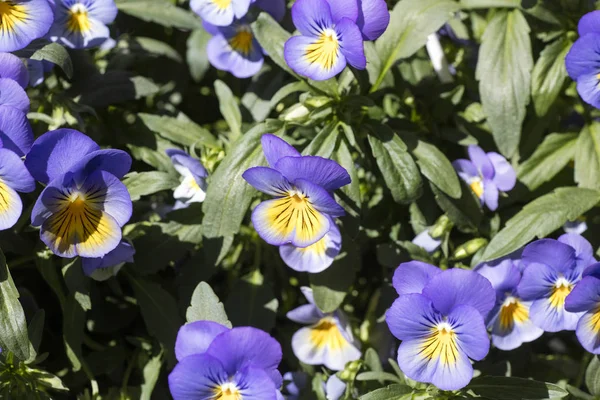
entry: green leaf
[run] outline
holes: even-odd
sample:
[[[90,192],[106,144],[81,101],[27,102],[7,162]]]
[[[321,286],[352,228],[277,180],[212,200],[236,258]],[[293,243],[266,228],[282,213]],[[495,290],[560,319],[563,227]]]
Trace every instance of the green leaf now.
[[[405,144],[400,137],[385,125],[381,125],[371,127],[368,139],[372,149],[372,153],[382,174],[386,184],[392,194],[393,199],[397,202],[403,204],[408,204],[419,198],[422,192],[422,180],[418,169]]]
[[[460,7],[469,9],[480,8],[490,8],[494,7],[507,8],[518,8],[521,4],[521,0],[460,0]]]
[[[146,52],[156,56],[163,56],[177,62],[182,62],[182,58],[178,52],[172,47],[168,44],[162,41],[147,37],[135,37],[131,39],[131,44],[135,49],[136,45],[140,49]]]
[[[533,61],[529,33],[530,29],[525,18],[519,10],[515,9],[510,11],[502,10],[497,11],[487,27],[482,39],[476,72],[483,108],[497,145],[501,152],[507,157],[512,157],[517,149],[519,144],[522,126],[530,96]]]
[[[575,158],[575,180],[580,187],[597,189],[600,188],[600,123],[595,122],[584,127],[577,140]]]
[[[142,373],[144,380],[140,387],[140,400],[151,400],[154,389],[159,378],[163,362],[162,357],[162,353],[160,353],[148,359],[148,362],[143,366]]]
[[[512,252],[520,248],[536,237],[542,238],[560,228],[565,222],[574,220],[596,205],[600,200],[600,191],[589,189],[570,187],[563,187],[536,199],[529,203],[516,215],[506,222],[506,226],[492,239],[481,257],[481,261],[496,259]]]
[[[22,361],[32,361],[35,357],[35,351],[29,340],[27,327],[27,323],[23,309],[19,301],[19,294],[12,280],[3,252],[0,249],[0,346],[3,351],[9,351],[13,353],[15,357]]]
[[[356,208],[360,209],[362,202],[361,197],[360,182],[357,169],[354,162],[351,152],[346,140],[339,140],[338,147],[334,154],[334,158],[341,166],[347,170],[351,178],[351,183],[341,188],[342,192],[346,194],[355,204]]]
[[[272,290],[264,281],[262,276],[258,271],[249,279],[240,279],[234,285],[225,303],[225,308],[233,326],[253,326],[268,332],[275,326],[276,313],[279,305],[278,301],[273,294]]]
[[[202,145],[214,148],[219,148],[218,144],[215,138],[210,132],[191,121],[187,121],[170,117],[141,113],[138,115],[147,128],[165,138],[179,144],[190,147],[197,145]]]
[[[215,92],[219,101],[219,108],[224,118],[228,124],[234,138],[241,136],[242,122],[242,116],[236,99],[231,90],[224,82],[217,80],[214,84]]]
[[[30,322],[28,328],[28,333],[29,339],[34,349],[37,353],[42,339],[44,328],[45,317],[45,313],[44,309],[40,309],[36,311],[36,312]]]
[[[597,355],[594,355],[589,364],[586,370],[585,377],[585,383],[588,389],[592,395],[596,396],[600,395],[600,360]]]
[[[330,158],[334,150],[335,150],[339,135],[338,126],[338,122],[330,122],[324,127],[303,151],[302,154],[305,155],[319,156],[325,158]]]
[[[214,321],[230,328],[233,326],[228,319],[224,306],[207,282],[200,282],[197,286],[193,293],[190,304],[186,312],[187,323],[202,320]]]
[[[359,268],[359,256],[357,253],[356,245],[348,238],[344,237],[343,243],[345,244],[344,252],[336,258],[331,266],[321,273],[313,274],[309,274],[310,285],[313,290],[314,299],[316,304],[322,312],[327,313],[337,310],[342,304],[355,277],[356,272]]]
[[[54,390],[63,391],[70,391],[63,383],[60,378],[48,372],[30,368],[26,366],[25,369],[25,375],[35,381],[35,383],[47,388]]]
[[[206,73],[210,69],[210,64],[206,55],[206,49],[208,42],[212,36],[203,29],[201,28],[193,31],[187,41],[187,47],[186,58],[190,73],[195,82],[199,82],[203,79]]]
[[[544,116],[548,111],[560,93],[567,75],[566,67],[563,61],[571,46],[572,42],[564,37],[544,47],[539,58],[535,64],[532,74],[532,98],[536,113],[540,117]]]
[[[148,22],[153,22],[168,27],[173,27],[188,30],[198,29],[202,28],[202,22],[192,12],[182,9],[171,2],[167,0],[117,0],[115,3],[120,11]]]
[[[361,396],[358,400],[401,400],[410,399],[413,393],[413,389],[408,386],[400,384],[395,384],[386,387],[378,389],[374,391]]]
[[[519,180],[531,190],[535,190],[544,183],[550,180],[564,168],[575,156],[577,139],[578,135],[574,133],[568,133],[564,134],[558,133],[554,133],[545,137],[543,142],[538,146],[532,156],[519,166],[517,173]]]
[[[400,383],[399,377],[394,374],[389,373],[382,371],[367,371],[369,372],[364,372],[357,375],[356,378],[357,381],[369,381],[376,380],[381,382],[388,381]]]
[[[72,78],[73,72],[73,65],[69,54],[65,48],[57,43],[51,43],[44,46],[37,50],[29,57],[33,60],[43,61],[47,61],[57,65],[64,71],[68,78]]]
[[[203,222],[204,235],[209,238],[222,238],[236,234],[238,231],[253,197],[259,193],[254,188],[245,182],[241,175],[248,168],[265,164],[265,160],[260,143],[260,139],[263,134],[276,132],[281,126],[281,122],[267,119],[267,122],[257,125],[243,135],[234,144],[225,158],[214,172],[208,185],[206,198],[203,204],[204,217]]]
[[[172,189],[179,184],[179,179],[173,175],[165,172],[155,171],[150,171],[148,172],[132,172],[127,175],[123,181],[129,192],[132,201],[137,201],[143,196],[144,196],[156,193],[160,191]]]
[[[435,200],[443,211],[447,214],[449,219],[463,232],[476,232],[481,222],[483,215],[480,203],[468,185],[464,181],[460,180],[462,194],[459,199],[450,198],[434,185],[430,185],[435,196]]]
[[[526,399],[530,400],[545,399],[559,399],[567,396],[569,392],[554,384],[541,382],[522,378],[506,377],[494,377],[489,376],[478,378],[474,380],[467,386],[466,390],[471,390],[477,394],[484,397],[495,400],[503,400]]]
[[[447,0],[402,0],[396,4],[391,14],[390,23],[386,31],[376,42],[376,48],[381,62],[379,71],[375,74],[370,70],[370,75],[378,75],[370,92],[377,90],[385,78],[389,70],[398,60],[410,57],[418,50],[425,45],[428,35],[437,31],[459,8],[458,2]]]

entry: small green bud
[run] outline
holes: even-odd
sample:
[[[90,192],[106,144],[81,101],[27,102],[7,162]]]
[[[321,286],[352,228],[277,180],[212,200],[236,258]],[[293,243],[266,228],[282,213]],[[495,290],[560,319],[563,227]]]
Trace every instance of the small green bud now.
[[[432,238],[437,239],[441,237],[452,228],[453,225],[449,218],[445,215],[440,216],[436,222],[432,227],[429,232]]]
[[[457,260],[463,259],[473,255],[482,248],[488,244],[488,240],[484,238],[477,238],[469,241],[461,245],[454,251],[453,258]]]
[[[315,96],[317,97],[312,97],[308,99],[304,102],[305,106],[314,109],[322,107],[326,105],[332,101],[332,99],[328,97],[324,96]]]

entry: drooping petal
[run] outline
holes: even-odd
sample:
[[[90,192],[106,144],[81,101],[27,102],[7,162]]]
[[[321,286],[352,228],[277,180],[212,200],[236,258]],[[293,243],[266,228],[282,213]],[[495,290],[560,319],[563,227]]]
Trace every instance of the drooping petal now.
[[[500,293],[512,292],[518,285],[521,279],[521,271],[512,260],[506,259],[499,263],[498,265],[492,266],[485,264],[476,269],[477,272],[489,280],[495,290]]]
[[[597,66],[600,61],[600,34],[588,34],[581,37],[574,43],[566,56],[565,61],[566,68],[569,75],[572,79],[577,81],[581,76],[586,75],[590,76],[597,74],[598,70]]]
[[[327,400],[339,400],[344,395],[347,384],[340,379],[334,374],[329,377],[326,383],[326,396]]]
[[[200,161],[190,156],[189,154],[182,150],[176,149],[167,149],[165,152],[170,158],[175,168],[180,174],[185,176],[186,171],[190,172],[194,177],[205,178],[209,175],[206,170]]]
[[[319,321],[324,315],[315,305],[311,304],[304,304],[290,311],[286,314],[287,318],[295,322],[303,324],[313,324]]]
[[[507,192],[513,189],[516,183],[516,173],[514,169],[503,156],[497,153],[493,152],[489,152],[487,155],[493,166],[494,170],[494,174],[493,181],[497,188],[503,192]]]
[[[0,230],[5,230],[10,228],[16,224],[22,212],[22,202],[17,192],[14,190],[0,179]]]
[[[575,250],[575,254],[578,272],[579,274],[586,268],[592,264],[596,262],[594,255],[593,249],[590,243],[582,236],[578,234],[571,233],[567,233],[560,236],[558,239],[559,242],[564,243],[570,246]]]
[[[468,148],[469,157],[484,179],[492,179],[494,175],[494,168],[492,163],[488,156],[481,147],[474,145],[470,145]]]
[[[26,159],[25,164],[34,178],[42,183],[46,184],[70,170],[72,166],[82,159],[85,155],[100,149],[100,148],[92,139],[80,132],[70,129],[60,129],[48,132],[39,137],[34,143]]]
[[[26,92],[24,90],[16,81],[8,78],[0,78],[0,106],[8,106],[13,107],[25,113],[29,112],[30,102]]]
[[[12,54],[8,53],[4,53],[0,52],[0,78],[4,78],[11,79],[17,82],[22,88],[26,88],[29,80],[29,76],[28,71],[24,63],[16,56]]]
[[[586,14],[582,16],[578,23],[578,32],[580,36],[588,35],[586,34],[591,33],[600,34],[600,10],[596,10]]]
[[[584,312],[592,310],[596,308],[600,305],[600,279],[593,276],[586,276],[579,282],[575,286],[568,296],[566,297],[565,304],[565,309],[570,312]]]
[[[559,273],[564,273],[570,270],[574,267],[576,260],[576,255],[575,251],[571,246],[553,239],[541,239],[527,245],[524,249],[522,255],[522,260],[527,264],[532,263],[538,263],[547,265]],[[527,267],[525,271],[527,273]]]
[[[483,189],[484,201],[487,206],[491,211],[495,211],[498,207],[498,203],[499,195],[498,189],[494,182],[490,180],[485,180],[483,183]]]
[[[0,20],[2,20],[2,26],[0,26],[0,52],[10,52],[19,50],[24,48],[34,40],[42,37],[48,32],[53,20],[53,13],[47,1],[45,0],[14,0],[9,3],[4,1],[0,10]]]
[[[462,305],[454,308],[447,316],[448,322],[452,327],[456,335],[456,341],[463,352],[470,358],[478,361],[484,358],[489,351],[490,344],[484,321],[484,317],[480,314],[478,310],[470,306]]]
[[[353,22],[356,22],[359,12],[357,0],[326,0],[330,7],[333,22],[337,24],[339,22],[344,18],[346,18]]]
[[[366,57],[365,57],[363,40],[361,32],[357,25],[351,20],[347,18],[342,18],[336,25],[336,30],[339,40],[340,51],[346,59],[349,64],[356,68],[361,70],[366,68]]]
[[[411,242],[427,251],[429,254],[433,254],[440,246],[443,240],[439,239],[435,239],[429,234],[429,230],[425,229],[414,238]]]
[[[299,178],[294,181],[296,188],[301,191],[301,193],[304,197],[316,210],[332,217],[341,217],[345,215],[345,211],[324,188],[306,179]]]
[[[362,33],[364,39],[373,41],[379,38],[384,33],[388,26],[390,21],[390,14],[385,0],[358,0],[359,10],[358,16],[356,22]]]
[[[423,294],[431,299],[436,309],[445,314],[449,313],[453,308],[459,305],[468,305],[475,308],[485,317],[495,304],[496,294],[490,282],[485,278],[477,273],[468,270],[454,269],[450,269],[436,275],[427,283],[423,290]]]
[[[593,354],[600,354],[600,308],[598,307],[589,311],[584,314],[577,323],[576,332],[577,337],[584,349]]]
[[[169,386],[171,394],[175,400],[186,400],[209,399],[215,396],[214,389],[220,383],[228,381],[229,375],[218,358],[205,354],[199,355],[191,355],[182,359],[175,367],[168,377]]]
[[[91,276],[95,280],[100,281],[104,281],[117,274],[125,262],[134,263],[135,248],[123,239],[116,248],[101,258],[82,258],[82,267],[84,272],[87,276]]]
[[[313,183],[329,191],[333,191],[350,183],[351,179],[347,171],[333,160],[315,156],[306,156],[302,157],[282,157],[276,164],[274,168],[280,171],[291,183],[298,179],[304,179]]]
[[[342,244],[341,234],[335,223],[330,220],[330,230],[323,238],[314,244],[304,248],[300,248],[290,245],[284,245],[279,248],[280,255],[285,263],[291,268],[297,271],[301,272],[318,273],[323,271],[329,267],[333,262],[335,258],[340,252]]]
[[[479,178],[479,173],[476,166],[469,160],[463,159],[458,159],[451,163],[461,178],[468,183],[474,178]]]
[[[423,289],[432,277],[442,272],[440,269],[432,265],[418,261],[412,261],[400,264],[394,272],[393,281],[393,285],[399,295],[414,293],[421,293]]]
[[[284,196],[293,189],[287,179],[278,171],[274,169],[266,167],[252,167],[244,172],[242,176],[246,181],[256,189],[264,193],[274,196],[280,197]]]
[[[302,35],[316,37],[320,35],[323,28],[330,28],[333,24],[333,19],[330,6],[326,0],[297,0],[292,7],[291,12],[294,25]]]
[[[178,332],[175,347],[175,353],[177,360],[181,361],[186,357],[195,354],[202,354],[206,352],[216,336],[230,329],[218,323],[211,321],[195,321],[182,326]]]
[[[580,75],[577,81],[577,90],[582,99],[587,103],[595,107],[596,108],[600,108],[600,78],[598,77],[598,73],[594,72],[593,73]]]
[[[433,326],[442,318],[434,308],[431,300],[427,297],[421,294],[412,293],[403,295],[396,299],[386,313],[386,321],[391,332],[395,337],[401,340],[410,340],[424,336],[428,334]]]
[[[0,180],[16,191],[28,193],[35,190],[35,182],[34,180],[28,171],[20,157],[10,150],[0,148]]]
[[[2,143],[2,147],[11,150],[21,157],[28,153],[31,148],[33,141],[33,132],[25,113],[15,108],[7,106],[0,106],[0,140]]]
[[[270,134],[266,134],[261,137],[261,142],[264,154],[269,166],[275,169],[275,166],[280,159],[284,157],[301,157],[301,155],[294,147],[290,145],[282,139],[274,135]]]

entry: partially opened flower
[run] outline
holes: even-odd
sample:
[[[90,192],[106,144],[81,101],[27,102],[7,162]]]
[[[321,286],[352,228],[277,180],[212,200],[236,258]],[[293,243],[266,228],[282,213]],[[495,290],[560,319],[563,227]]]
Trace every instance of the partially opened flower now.
[[[596,10],[584,15],[580,20],[578,24],[578,30],[580,37],[572,46],[565,59],[566,68],[569,75],[577,84],[577,90],[582,99],[587,103],[597,108],[600,108],[600,91],[598,87],[600,82],[599,74],[600,70],[598,66],[600,62],[600,11]]]
[[[190,8],[205,21],[212,25],[221,26],[226,26],[231,25],[236,18],[239,19],[243,18],[247,13],[251,3],[251,0],[191,0],[190,4]]]
[[[221,27],[217,26],[209,26],[205,23],[208,32],[213,35],[207,45],[207,55],[210,63],[217,69],[230,72],[235,76],[239,78],[247,78],[253,76],[261,69],[264,62],[263,50],[256,40],[249,24],[242,20],[233,22],[230,26]]]
[[[587,231],[588,227],[585,218],[581,218],[573,221],[567,221],[563,226],[563,230],[567,233],[571,233],[581,235],[585,232]]]
[[[104,256],[99,258],[82,258],[82,267],[85,274],[98,281],[104,281],[117,274],[125,263],[134,263],[133,257],[135,253],[135,250],[132,245],[123,240],[114,249]]]
[[[530,342],[538,338],[543,334],[543,330],[533,324],[529,317],[529,311],[532,301],[523,301],[519,296],[516,290],[517,286],[521,279],[521,270],[513,260],[507,259],[494,266],[486,264],[481,265],[476,271],[488,279],[491,283],[496,292],[496,304],[487,318],[487,324],[492,334],[492,343],[501,350],[512,350],[518,347],[523,343]]]
[[[267,134],[261,140],[265,156],[271,168],[265,167],[254,167],[244,171],[243,178],[255,188],[276,198],[260,203],[252,212],[252,222],[257,232],[267,243],[278,246],[290,243],[296,247],[307,247],[321,240],[331,230],[331,217],[338,217],[344,215],[344,210],[329,193],[351,182],[347,171],[334,161],[315,156],[302,156],[291,146],[281,139],[273,135]]]
[[[79,49],[102,45],[111,36],[107,25],[112,23],[115,19],[118,12],[117,8],[113,0],[55,0],[54,9],[55,19],[48,35],[52,41],[59,42],[71,48]]]
[[[279,395],[278,391],[283,381],[277,367],[283,357],[279,343],[266,333],[258,329],[250,327],[238,327],[231,329],[214,322],[206,321],[198,321],[182,326],[177,336],[175,351],[178,363],[168,377],[170,391],[175,400],[220,399],[235,399],[276,400]]]
[[[20,157],[13,152],[7,149],[0,148],[0,230],[4,230],[10,228],[15,225],[22,213],[22,202],[17,192],[23,192],[28,193],[35,190],[35,182],[27,170]]]
[[[196,202],[203,202],[206,196],[206,180],[208,173],[199,160],[192,157],[184,151],[177,149],[169,149],[165,151],[170,158],[174,167],[182,177],[181,184],[174,190],[174,198],[187,205]]]
[[[358,15],[358,7],[356,1],[338,0],[297,0],[292,7],[292,18],[301,35],[292,37],[285,43],[284,52],[286,63],[298,74],[316,80],[325,80],[331,78],[339,73],[349,64],[358,69],[366,69],[366,60],[364,52],[362,34],[356,23]]]
[[[429,232],[429,227],[417,235],[411,242],[416,245],[422,248],[430,254],[434,253],[441,246],[442,240],[438,239],[432,237]]]
[[[564,330],[575,330],[578,321],[582,314],[578,312],[571,312],[565,309],[565,300],[580,279],[585,268],[595,262],[591,245],[581,236],[574,234],[564,234],[558,240],[550,239],[542,239],[534,242],[525,247],[522,254],[522,260],[525,266],[522,278],[517,288],[518,295],[525,301],[533,301],[530,310],[530,317],[534,324],[546,331],[553,332]]]
[[[571,292],[567,297],[565,303],[565,309],[570,312],[579,314],[583,313],[577,324],[576,330],[576,334],[579,341],[584,348],[591,353],[596,354],[600,354],[600,263],[594,263],[584,270],[581,281],[577,283]]]
[[[340,231],[334,221],[330,219],[330,229],[324,237],[317,242],[307,247],[303,248],[296,247],[290,244],[282,245],[279,249],[280,255],[285,263],[291,268],[300,272],[319,273],[330,267],[335,258],[340,252],[342,243]]]
[[[2,0],[0,3],[0,52],[10,52],[19,50],[24,48],[34,40],[43,37],[48,31],[52,23],[53,18],[53,14],[47,0],[14,0],[8,1]]]
[[[495,302],[495,293],[488,280],[473,271],[450,269],[433,275],[422,288],[422,293],[415,292],[430,273],[421,274],[421,278],[414,280],[415,284],[406,286],[414,293],[407,293],[405,289],[386,314],[386,320],[391,331],[402,342],[398,350],[398,365],[407,377],[422,382],[431,383],[443,390],[457,390],[467,385],[474,374],[470,359],[481,360],[486,356],[489,350],[489,341],[485,325],[484,318],[493,307]]]
[[[127,153],[119,150],[101,150],[95,142],[80,132],[68,129],[60,129],[45,134],[37,139],[26,159],[26,165],[33,177],[46,185],[33,208],[31,217],[32,225],[40,227],[40,236],[43,242],[57,255],[68,258],[79,256],[87,258],[100,258],[111,252],[121,241],[121,227],[131,218],[132,206],[129,194],[125,186],[120,180],[130,169],[131,159]]]
[[[512,190],[516,183],[516,174],[513,168],[502,155],[494,152],[485,153],[479,146],[471,145],[468,148],[470,160],[463,159],[459,159],[453,162],[453,166],[457,170],[458,174],[471,188],[476,195],[480,200],[482,205],[485,203],[489,209],[493,211],[497,209],[498,205],[499,191],[506,192]]]
[[[310,326],[302,328],[295,333],[292,338],[292,348],[295,355],[301,362],[311,365],[323,365],[333,370],[343,370],[347,362],[360,359],[361,355],[358,342],[354,339],[350,325],[344,313],[340,310],[326,314],[320,311],[314,302],[312,290],[308,288],[302,288],[303,293],[308,301],[308,304],[303,305],[287,313],[287,317],[291,320],[303,324],[310,324]]]
[[[25,65],[21,60],[21,59],[14,55],[9,53],[0,53],[0,78],[6,78],[11,79],[17,82],[22,88],[26,88],[29,80],[29,76],[28,71]]]

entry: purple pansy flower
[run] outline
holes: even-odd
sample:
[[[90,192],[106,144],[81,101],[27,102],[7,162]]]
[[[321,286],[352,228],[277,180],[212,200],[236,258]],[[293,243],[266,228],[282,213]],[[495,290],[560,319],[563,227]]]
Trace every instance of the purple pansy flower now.
[[[301,35],[292,37],[285,43],[284,54],[286,62],[296,73],[314,80],[326,80],[340,73],[348,63],[358,69],[366,69],[366,60],[364,52],[362,34],[356,23],[358,16],[358,6],[355,1],[339,0],[297,0],[292,7],[292,18]]]
[[[222,399],[275,400],[281,396],[278,390],[283,380],[277,369],[282,357],[282,352],[279,343],[265,332],[251,327],[238,327],[231,329],[212,321],[197,321],[182,326],[177,336],[175,351],[178,363],[168,377],[170,391],[175,400],[189,400],[217,398]]]
[[[190,8],[205,21],[211,25],[222,26],[227,26],[232,24],[235,19],[240,19],[244,17],[248,11],[252,0],[191,0],[190,4]]]
[[[513,168],[503,156],[494,152],[485,153],[479,146],[471,145],[468,148],[470,160],[463,159],[459,159],[453,162],[453,165],[461,179],[467,183],[480,200],[482,205],[485,203],[489,209],[493,211],[497,209],[498,205],[499,191],[506,192],[512,190],[516,183],[516,174]]]
[[[534,324],[548,332],[555,332],[563,330],[575,330],[582,312],[571,312],[565,309],[565,300],[580,279],[584,269],[595,262],[592,247],[586,239],[577,234],[564,234],[558,240],[550,239],[542,239],[534,242],[525,247],[522,254],[522,260],[524,267],[523,276],[517,288],[517,292],[523,301],[533,301],[530,308],[530,317]]]
[[[53,5],[55,17],[54,22],[48,34],[49,38],[71,48],[79,49],[92,47],[100,45],[110,37],[110,33],[107,25],[112,23],[115,19],[118,12],[117,8],[113,0],[53,0]]]
[[[566,68],[569,75],[577,84],[577,90],[582,99],[587,103],[597,108],[600,108],[600,90],[598,89],[600,69],[599,65],[600,61],[600,10],[596,10],[584,15],[580,20],[578,26],[578,30],[580,37],[573,45],[565,58]]]
[[[14,55],[9,53],[0,53],[0,78],[6,78],[11,79],[17,82],[22,88],[26,88],[29,80],[29,76],[28,71],[25,65],[21,60],[21,59]]]
[[[583,313],[577,324],[576,330],[576,334],[579,341],[584,348],[591,353],[596,354],[600,354],[600,263],[594,263],[584,270],[581,281],[576,285],[566,299],[565,304],[565,309],[570,312],[577,313]]]
[[[24,48],[34,40],[43,37],[48,31],[52,23],[53,18],[53,14],[47,0],[12,0],[10,1],[0,1],[0,52],[10,52],[19,50]]]
[[[174,190],[174,198],[186,205],[196,202],[203,202],[206,196],[206,188],[207,190],[206,180],[208,173],[200,161],[192,157],[184,151],[177,149],[169,149],[165,152],[170,158],[176,171],[182,176],[181,184]]]
[[[104,281],[117,274],[125,263],[134,263],[133,257],[135,253],[135,250],[132,245],[122,239],[115,249],[110,252],[103,257],[99,258],[82,258],[82,267],[85,275],[89,276],[98,281]]]
[[[533,324],[529,316],[529,310],[533,301],[523,301],[519,296],[516,289],[521,279],[522,272],[516,260],[506,259],[495,265],[483,264],[475,270],[489,280],[496,292],[496,304],[488,316],[487,324],[492,334],[492,343],[501,350],[512,350],[518,347],[523,343],[530,342],[540,337],[544,331]]]
[[[255,208],[252,214],[252,222],[259,235],[269,244],[280,246],[289,243],[296,247],[307,247],[321,240],[331,229],[331,217],[338,217],[344,215],[344,210],[332,197],[331,192],[351,182],[348,172],[334,161],[314,156],[301,156],[299,152],[277,136],[266,134],[261,139],[266,160],[271,167],[254,167],[244,171],[243,178],[257,190],[275,197],[275,199],[264,201]]]
[[[295,355],[301,362],[311,365],[318,365],[322,364],[333,370],[343,370],[347,362],[360,359],[361,355],[358,342],[354,339],[350,325],[344,313],[340,310],[325,314],[315,305],[312,290],[303,286],[302,291],[309,304],[302,305],[286,314],[290,320],[303,324],[310,324],[310,326],[302,328],[295,333],[292,338],[292,348]]]
[[[23,192],[28,193],[35,190],[35,182],[19,156],[12,151],[4,148],[0,148],[0,230],[4,230],[10,228],[15,225],[21,215],[22,209],[22,202],[17,192]]]
[[[132,202],[126,187],[120,180],[131,168],[131,157],[123,151],[110,149],[102,150],[92,139],[77,131],[69,129],[59,129],[40,136],[35,142],[26,159],[25,164],[32,176],[46,186],[40,195],[32,211],[31,220],[33,226],[40,226],[40,238],[56,255],[68,258],[79,256],[89,258],[103,257],[118,246],[122,237],[121,227],[130,219],[132,212]]]
[[[473,368],[469,359],[480,360],[486,356],[489,350],[489,342],[484,319],[495,304],[495,292],[488,280],[473,271],[457,269],[434,272],[435,267],[422,263],[411,262],[400,265],[394,277],[394,286],[400,295],[386,314],[386,320],[393,335],[402,341],[398,351],[398,365],[408,377],[420,382],[431,383],[443,390],[457,390],[467,385],[473,377]],[[404,277],[403,271],[409,275]]]

